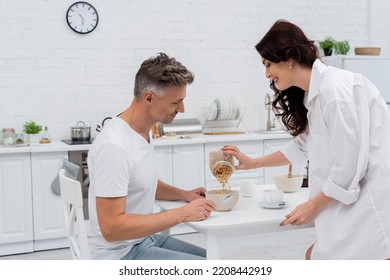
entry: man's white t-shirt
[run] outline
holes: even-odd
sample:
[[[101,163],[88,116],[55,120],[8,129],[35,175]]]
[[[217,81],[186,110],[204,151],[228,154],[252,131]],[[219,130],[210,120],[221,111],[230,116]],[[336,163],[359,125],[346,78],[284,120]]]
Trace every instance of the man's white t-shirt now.
[[[113,118],[111,121],[106,123],[103,130],[96,137],[88,154],[88,165],[90,181],[88,202],[89,206],[90,230],[89,237],[92,259],[120,259],[130,251],[133,245],[141,242],[143,238],[129,240],[110,242],[106,241],[102,235],[98,224],[96,208],[96,197],[127,197],[126,208],[126,213],[141,214],[152,214],[153,210],[157,183],[157,170],[155,164],[153,146],[149,143],[139,134],[135,131],[123,120],[119,118]]]

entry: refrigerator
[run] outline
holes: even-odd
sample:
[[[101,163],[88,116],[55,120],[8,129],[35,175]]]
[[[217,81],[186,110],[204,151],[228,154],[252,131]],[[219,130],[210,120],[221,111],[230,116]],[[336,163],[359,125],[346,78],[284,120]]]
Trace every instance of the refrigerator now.
[[[336,67],[348,70],[354,72],[363,74],[365,76],[375,84],[382,95],[386,102],[390,106],[390,57],[372,56],[345,56],[335,55],[333,56],[323,57],[322,60],[327,65]]]

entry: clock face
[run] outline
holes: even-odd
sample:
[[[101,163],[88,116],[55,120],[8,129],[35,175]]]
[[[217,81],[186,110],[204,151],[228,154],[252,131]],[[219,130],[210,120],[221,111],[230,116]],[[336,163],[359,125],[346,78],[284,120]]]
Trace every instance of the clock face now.
[[[95,8],[89,3],[80,1],[75,3],[70,6],[66,14],[66,19],[69,26],[72,30],[80,34],[86,34],[92,32],[97,26],[99,19],[98,14]]]

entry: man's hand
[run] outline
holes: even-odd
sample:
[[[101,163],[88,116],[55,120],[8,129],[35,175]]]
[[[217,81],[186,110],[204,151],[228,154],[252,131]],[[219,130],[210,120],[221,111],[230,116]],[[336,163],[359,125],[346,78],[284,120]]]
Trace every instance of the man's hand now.
[[[198,221],[204,220],[210,217],[212,211],[215,211],[216,207],[215,203],[213,201],[205,199],[206,198],[198,198],[179,208],[178,210],[181,211],[184,219],[183,222],[187,222]]]
[[[186,191],[186,193],[184,195],[184,201],[189,202],[190,202],[197,199],[205,196],[206,189],[202,187],[198,187],[198,188],[192,190]]]

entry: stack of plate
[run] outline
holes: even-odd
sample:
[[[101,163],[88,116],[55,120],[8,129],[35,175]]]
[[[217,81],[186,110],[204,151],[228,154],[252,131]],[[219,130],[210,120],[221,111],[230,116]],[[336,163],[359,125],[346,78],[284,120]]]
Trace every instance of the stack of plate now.
[[[221,97],[216,99],[215,99],[210,106],[210,112],[208,120],[212,121],[217,120],[235,120],[238,114],[238,107],[233,97]]]

